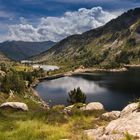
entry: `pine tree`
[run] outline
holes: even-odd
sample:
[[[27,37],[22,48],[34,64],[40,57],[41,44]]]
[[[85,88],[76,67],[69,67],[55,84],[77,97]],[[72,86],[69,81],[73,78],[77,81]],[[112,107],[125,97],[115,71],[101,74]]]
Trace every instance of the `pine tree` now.
[[[69,95],[69,99],[67,101],[72,104],[77,103],[85,103],[86,101],[86,97],[85,93],[82,92],[79,86],[77,89],[72,90],[68,93]]]

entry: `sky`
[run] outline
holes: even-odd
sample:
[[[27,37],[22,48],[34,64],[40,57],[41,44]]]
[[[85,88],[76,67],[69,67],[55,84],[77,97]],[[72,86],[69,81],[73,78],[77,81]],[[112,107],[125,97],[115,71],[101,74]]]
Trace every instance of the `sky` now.
[[[46,41],[51,40],[56,42],[61,40],[66,37],[75,34],[80,34],[86,31],[103,25],[112,19],[116,17],[129,9],[134,9],[132,8],[140,7],[140,0],[0,0],[0,42],[9,40],[36,41]]]

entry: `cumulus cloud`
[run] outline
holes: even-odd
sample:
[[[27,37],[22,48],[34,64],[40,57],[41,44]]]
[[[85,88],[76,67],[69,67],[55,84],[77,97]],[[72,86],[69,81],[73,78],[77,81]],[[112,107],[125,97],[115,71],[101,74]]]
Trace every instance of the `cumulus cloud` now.
[[[26,21],[23,17],[19,19],[23,22],[19,24],[9,26],[9,28],[8,35],[4,38],[7,40],[14,40],[33,41],[48,41],[46,40],[58,41],[70,35],[76,34],[80,34],[86,31],[91,29],[96,28],[103,25],[112,19],[116,17],[115,15],[103,10],[101,7],[95,7],[91,9],[82,8],[77,11],[71,12],[66,12],[63,16],[59,17],[44,17],[40,19],[38,24],[35,26],[32,25],[27,22]]]

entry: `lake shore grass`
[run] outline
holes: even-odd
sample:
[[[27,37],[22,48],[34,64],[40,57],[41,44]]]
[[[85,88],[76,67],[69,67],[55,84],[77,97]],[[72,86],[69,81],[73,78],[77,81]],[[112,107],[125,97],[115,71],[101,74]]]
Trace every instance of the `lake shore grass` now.
[[[89,140],[83,132],[88,129],[95,128],[98,126],[103,126],[107,125],[108,122],[101,119],[98,117],[104,112],[102,111],[97,111],[99,112],[94,111],[89,113],[78,110],[75,109],[73,113],[69,115],[64,112],[64,106],[62,105],[53,106],[53,107],[49,109],[45,109],[41,106],[30,99],[25,99],[24,97],[20,96],[16,96],[12,99],[9,100],[12,101],[21,101],[27,104],[29,108],[29,112],[24,112],[15,110],[7,109],[8,110],[0,109],[0,139],[3,140],[56,140],[64,139],[79,140]]]

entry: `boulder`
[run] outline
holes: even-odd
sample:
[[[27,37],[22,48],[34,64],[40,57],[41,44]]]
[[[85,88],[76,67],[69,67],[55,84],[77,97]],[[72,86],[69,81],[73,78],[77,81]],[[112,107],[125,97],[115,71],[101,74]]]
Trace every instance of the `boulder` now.
[[[111,121],[105,129],[105,134],[109,135],[114,133],[114,132],[118,134],[125,134],[127,132],[135,137],[140,138],[140,112],[134,112],[136,113],[132,113],[125,117],[123,115],[123,117],[113,121]]]
[[[71,114],[71,111],[74,106],[75,105],[71,105],[66,107],[65,106],[64,112],[69,114],[70,112]]]
[[[123,117],[127,116],[132,113],[137,111],[138,107],[138,103],[132,103],[128,105],[121,111],[121,115],[119,116]]]
[[[102,115],[101,117],[105,120],[114,120],[119,118],[120,117],[120,113],[122,112],[119,111],[110,111],[112,112],[108,112],[103,114]]]
[[[88,137],[89,138],[95,140],[99,139],[101,136],[102,138],[102,136],[104,133],[104,127],[98,127],[100,128],[87,130],[84,131],[85,133]]]
[[[90,103],[85,106],[80,108],[82,110],[86,111],[99,110],[104,110],[104,107],[101,103],[97,102],[92,102]]]
[[[88,136],[91,137],[91,136],[97,140],[114,140],[123,139],[127,133],[134,137],[134,139],[140,139],[140,113],[138,109],[138,103],[133,103],[131,104],[130,104],[123,109],[122,112],[118,112],[114,111],[107,113],[103,114],[102,117],[113,119],[111,118],[115,118],[117,120],[113,120],[105,127],[104,128],[100,127],[99,128],[85,131]],[[120,118],[117,118],[118,117]]]
[[[8,102],[1,104],[0,108],[11,108],[20,110],[24,111],[28,111],[28,107],[25,103],[17,102]]]
[[[123,136],[125,135],[119,134],[112,134],[108,135],[104,134],[105,128],[103,127],[98,127],[100,128],[87,130],[86,129],[85,133],[90,140],[119,140],[125,137]]]
[[[98,138],[97,140],[124,140],[124,135],[120,134],[114,134],[116,133],[110,135],[106,135],[104,134],[103,136]]]

